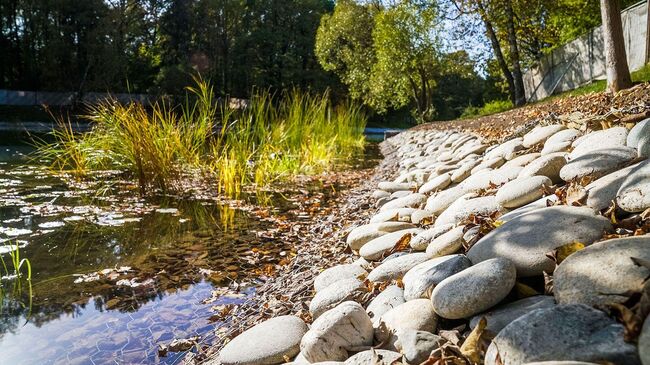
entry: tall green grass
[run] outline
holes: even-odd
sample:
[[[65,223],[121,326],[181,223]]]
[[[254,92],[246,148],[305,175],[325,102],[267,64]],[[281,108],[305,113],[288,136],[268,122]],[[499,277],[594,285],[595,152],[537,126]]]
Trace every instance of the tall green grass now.
[[[364,146],[363,130],[366,123],[366,116],[360,107],[354,104],[332,105],[328,94],[316,95],[293,90],[275,94],[265,91],[255,91],[245,109],[236,109],[223,102],[218,103],[209,84],[197,78],[197,87],[189,88],[185,101],[178,107],[162,100],[147,107],[137,103],[121,104],[111,99],[89,107],[87,118],[93,122],[92,131],[81,134],[74,133],[68,122],[60,121],[61,126],[53,133],[55,142],[39,144],[39,156],[51,160],[55,169],[71,172],[80,177],[91,177],[97,170],[120,170],[137,181],[142,193],[182,191],[189,181],[198,178],[216,179],[219,193],[237,197],[247,185],[262,188],[293,175],[318,173],[330,169]]]
[[[20,253],[20,246],[16,243],[9,242],[9,261],[0,254],[0,277],[4,278],[0,282],[0,313],[2,313],[5,298],[9,295],[13,298],[20,298],[23,293],[23,280],[26,280],[28,288],[28,307],[31,312],[33,294],[31,285],[32,271],[30,261],[26,258],[21,258]],[[10,281],[9,290],[5,284],[5,280]],[[24,305],[22,301],[19,304]]]

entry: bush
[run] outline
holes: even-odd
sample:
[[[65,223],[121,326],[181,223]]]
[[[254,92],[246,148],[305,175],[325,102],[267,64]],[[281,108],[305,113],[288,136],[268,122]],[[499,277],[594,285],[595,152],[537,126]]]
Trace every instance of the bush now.
[[[498,113],[509,110],[513,108],[511,101],[507,100],[495,100],[484,104],[483,107],[468,106],[462,113],[461,118],[468,118],[480,116],[484,116]]]

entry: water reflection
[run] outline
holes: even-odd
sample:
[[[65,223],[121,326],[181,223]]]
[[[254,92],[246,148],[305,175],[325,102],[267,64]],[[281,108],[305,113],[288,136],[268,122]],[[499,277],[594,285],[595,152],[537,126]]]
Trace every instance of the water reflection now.
[[[306,196],[318,191],[316,208],[326,204],[331,194],[341,189],[338,185],[324,188],[317,183],[305,190],[267,192],[263,198],[273,200],[274,206],[257,211],[220,204],[217,198],[201,196],[143,201],[136,193],[117,189],[99,195],[96,186],[79,184],[72,188],[62,180],[28,161],[29,147],[0,147],[0,243],[11,239],[21,245],[21,255],[30,259],[33,269],[33,301],[30,314],[29,296],[5,298],[0,320],[0,351],[2,364],[99,364],[178,363],[185,354],[170,352],[165,358],[158,355],[157,346],[177,338],[210,337],[221,324],[213,309],[240,302],[254,293],[256,281],[275,265],[295,254],[293,243],[276,237],[279,216],[286,221],[308,220],[304,213]],[[374,161],[363,163],[366,168]],[[254,202],[255,195],[247,197]]]

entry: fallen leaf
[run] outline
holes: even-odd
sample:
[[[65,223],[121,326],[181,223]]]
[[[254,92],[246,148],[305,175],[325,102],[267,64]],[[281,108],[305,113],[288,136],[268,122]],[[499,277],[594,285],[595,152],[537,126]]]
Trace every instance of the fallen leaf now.
[[[479,322],[466,339],[460,348],[461,353],[474,363],[481,363],[481,351],[480,340],[483,333],[487,325],[487,321],[485,317],[482,317]]]

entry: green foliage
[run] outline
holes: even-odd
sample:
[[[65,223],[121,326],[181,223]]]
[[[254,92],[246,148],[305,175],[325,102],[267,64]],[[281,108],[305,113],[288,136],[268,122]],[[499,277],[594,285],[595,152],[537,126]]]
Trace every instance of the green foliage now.
[[[384,111],[388,108],[397,108],[407,105],[412,99],[415,103],[417,113],[420,119],[430,119],[435,113],[431,104],[430,91],[435,85],[433,75],[439,53],[434,31],[436,14],[434,8],[429,6],[422,6],[409,1],[404,1],[393,7],[387,9],[377,15],[373,35],[373,39],[377,57],[377,62],[373,65],[370,83],[370,95],[369,104],[379,111]]]
[[[509,100],[495,100],[484,104],[486,105],[480,107],[468,106],[463,112],[460,118],[470,118],[474,117],[490,115],[502,112],[509,110],[513,108],[513,103]]]
[[[362,99],[369,94],[369,80],[372,67],[375,62],[375,52],[373,44],[372,31],[374,24],[374,16],[372,8],[359,4],[353,0],[340,0],[337,4],[332,15],[327,14],[322,17],[316,36],[315,53],[323,69],[334,72],[348,88],[349,95],[354,99]]]
[[[9,254],[9,260],[6,260],[0,253],[0,277],[3,277],[0,281],[0,313],[2,313],[5,298],[9,295],[15,299],[20,298],[23,293],[23,280],[26,280],[28,287],[28,305],[30,312],[33,295],[31,282],[32,276],[32,270],[30,261],[26,258],[21,258],[20,247],[17,242],[12,243],[11,240],[8,245],[3,245],[10,250],[4,251]],[[21,300],[20,305],[26,306]]]
[[[322,91],[339,84],[319,67],[314,54],[314,38],[321,16],[332,12],[333,2],[329,0],[113,0],[87,0],[81,1],[59,0],[55,1],[0,1],[0,88],[63,91],[161,92],[180,95],[195,71],[219,82],[219,94],[246,98],[254,86],[277,90],[294,87]]]
[[[123,105],[111,100],[90,107],[87,118],[93,121],[93,130],[77,136],[67,123],[54,132],[55,143],[40,143],[39,157],[51,160],[54,168],[75,173],[78,177],[92,177],[94,172],[102,170],[118,170],[126,172],[128,177],[137,179],[142,194],[161,192],[182,192],[187,181],[194,181],[196,176],[216,176],[220,192],[230,196],[237,196],[245,185],[254,184],[261,188],[278,179],[301,173],[315,173],[328,169],[364,146],[363,131],[367,119],[359,106],[347,103],[334,108],[327,93],[319,95],[302,93],[296,90],[283,93],[276,97],[268,91],[255,92],[248,107],[238,110],[225,103],[217,105],[211,86],[204,81],[197,80],[197,88],[188,88],[189,93],[184,104],[175,108],[164,102],[155,103],[148,109],[137,103]]]

